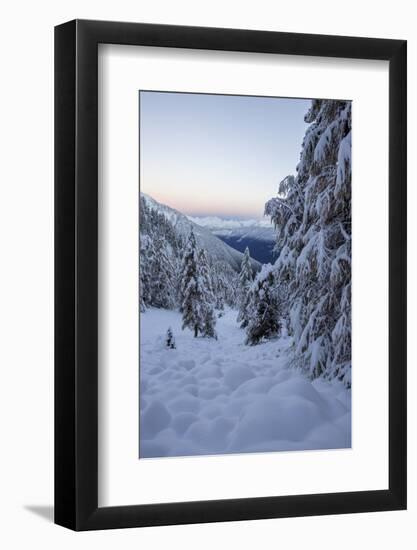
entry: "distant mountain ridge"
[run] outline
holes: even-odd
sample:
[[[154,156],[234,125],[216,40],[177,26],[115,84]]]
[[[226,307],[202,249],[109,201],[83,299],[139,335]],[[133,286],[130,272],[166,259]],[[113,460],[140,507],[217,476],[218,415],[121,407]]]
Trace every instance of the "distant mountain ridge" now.
[[[187,238],[192,228],[198,245],[206,250],[208,254],[218,261],[223,261],[230,265],[234,271],[239,272],[240,270],[243,254],[223,241],[222,239],[212,233],[209,229],[198,224],[185,215],[178,211],[153,199],[150,195],[140,192],[148,207],[156,210],[165,216],[174,228],[175,232],[182,237]],[[262,265],[256,260],[251,258],[252,269],[259,271]]]
[[[229,229],[227,230],[250,228],[263,228],[270,229],[272,228],[270,219],[265,217],[258,219],[254,218],[250,219],[227,218],[216,216],[186,216],[192,221],[202,226],[214,229]]]
[[[247,220],[231,219],[225,219],[217,217],[189,217],[190,220],[197,224],[207,228],[214,234],[234,249],[243,252],[247,246],[250,251],[251,257],[262,263],[274,263],[276,256],[274,252],[276,241],[276,233],[269,219],[251,219]]]

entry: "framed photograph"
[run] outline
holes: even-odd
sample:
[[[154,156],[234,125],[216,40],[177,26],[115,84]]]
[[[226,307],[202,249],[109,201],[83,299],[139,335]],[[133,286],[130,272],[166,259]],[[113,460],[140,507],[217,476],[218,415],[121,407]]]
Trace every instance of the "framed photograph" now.
[[[76,530],[84,530],[406,509],[406,41],[394,40],[76,20],[55,28],[55,523]]]

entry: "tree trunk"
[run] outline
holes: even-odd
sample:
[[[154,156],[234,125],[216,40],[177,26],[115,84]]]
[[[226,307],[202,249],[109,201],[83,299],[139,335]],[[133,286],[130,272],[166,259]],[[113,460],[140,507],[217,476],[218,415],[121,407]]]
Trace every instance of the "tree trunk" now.
[[[194,337],[197,337],[198,335],[198,328],[196,325],[194,328]]]

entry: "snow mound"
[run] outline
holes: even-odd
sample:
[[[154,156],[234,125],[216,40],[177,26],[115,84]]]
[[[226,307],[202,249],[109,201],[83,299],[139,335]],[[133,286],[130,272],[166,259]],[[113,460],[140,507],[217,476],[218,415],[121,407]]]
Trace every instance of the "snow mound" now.
[[[292,395],[288,397],[274,398],[268,396],[257,400],[248,406],[236,429],[231,442],[231,448],[236,451],[241,451],[248,447],[253,447],[258,444],[267,444],[276,440],[299,441],[305,439],[310,431],[316,426],[321,424],[323,416],[319,407],[314,403],[298,396]]]
[[[141,433],[142,438],[147,439],[151,439],[164,428],[168,426],[171,420],[171,416],[163,404],[157,400],[154,400],[146,409],[142,414]]]
[[[227,386],[233,390],[235,389],[245,382],[253,378],[254,374],[251,369],[243,365],[238,365],[233,367],[232,367],[227,370],[224,376],[224,380]]]

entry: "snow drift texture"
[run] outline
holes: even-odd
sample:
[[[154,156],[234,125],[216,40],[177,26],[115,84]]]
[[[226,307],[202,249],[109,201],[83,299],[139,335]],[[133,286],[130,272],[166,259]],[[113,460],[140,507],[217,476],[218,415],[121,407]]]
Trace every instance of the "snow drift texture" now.
[[[141,322],[140,433],[140,458],[175,456],[212,455],[210,454],[339,448],[350,447],[350,391],[340,382],[329,383],[320,378],[312,382],[301,373],[287,367],[288,351],[291,339],[286,337],[254,347],[244,345],[244,333],[236,323],[236,312],[230,309],[217,323],[218,340],[193,337],[192,331],[181,331],[181,315],[175,311],[148,309]],[[167,349],[161,327],[172,326],[177,349]]]

